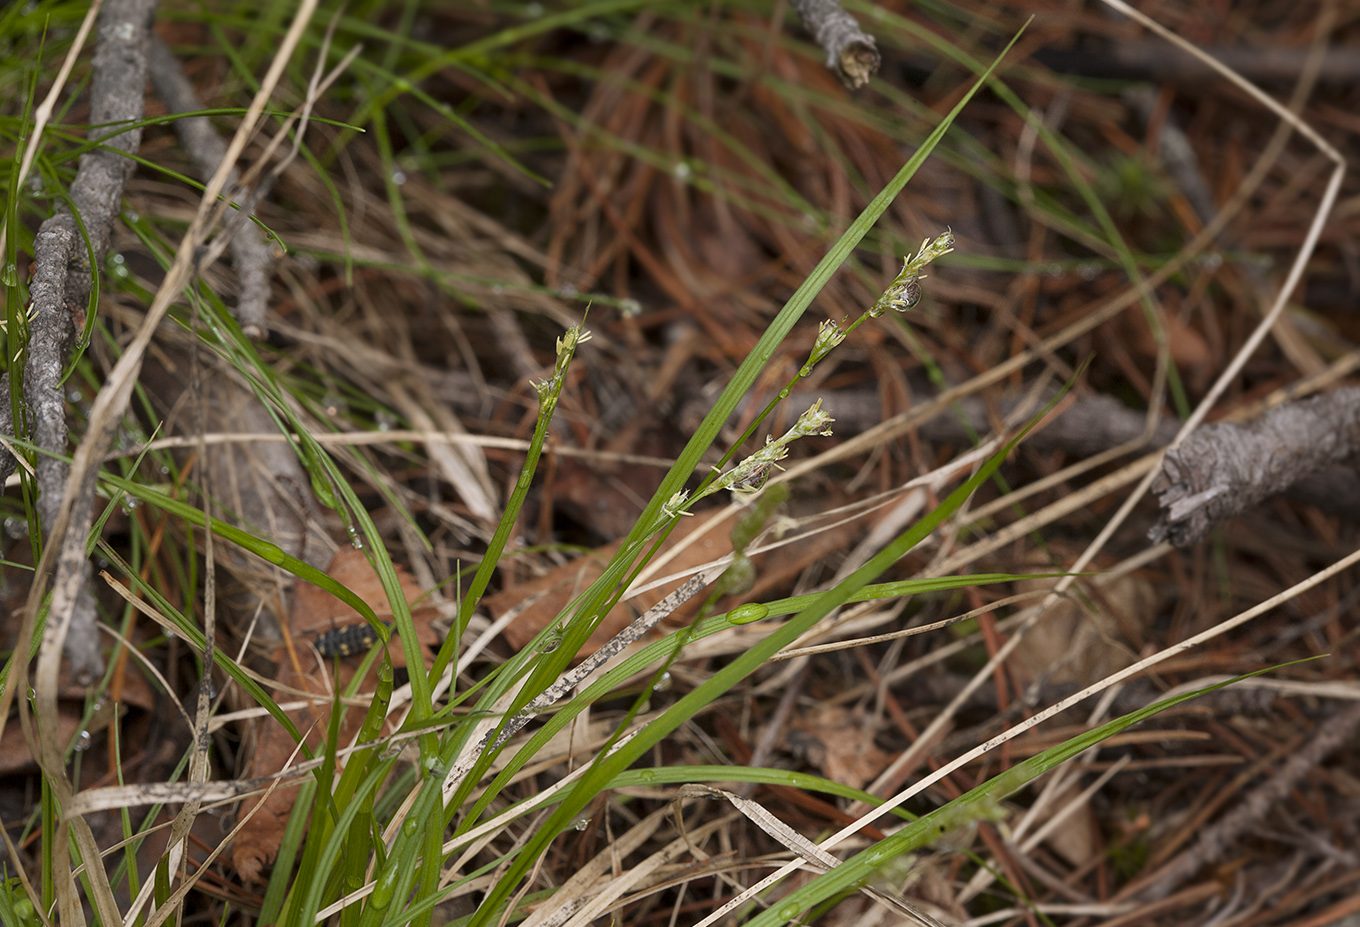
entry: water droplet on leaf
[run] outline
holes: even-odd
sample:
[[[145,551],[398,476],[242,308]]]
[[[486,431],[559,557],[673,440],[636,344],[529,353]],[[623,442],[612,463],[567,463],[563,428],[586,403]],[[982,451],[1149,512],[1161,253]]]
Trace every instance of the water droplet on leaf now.
[[[763,619],[769,615],[769,607],[760,603],[747,603],[731,610],[728,615],[728,620],[733,624],[748,624]]]

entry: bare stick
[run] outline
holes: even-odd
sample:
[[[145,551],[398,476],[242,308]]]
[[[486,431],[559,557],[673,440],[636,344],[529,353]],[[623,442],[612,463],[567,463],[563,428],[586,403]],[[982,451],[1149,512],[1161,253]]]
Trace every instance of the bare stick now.
[[[880,65],[881,59],[874,38],[861,30],[856,20],[841,8],[839,0],[792,0],[792,4],[806,27],[826,53],[825,63],[849,89],[859,89],[867,84]]]
[[[21,641],[30,641],[44,592],[45,580],[55,566],[51,603],[33,678],[35,692],[34,709],[43,730],[58,730],[57,688],[62,649],[71,634],[80,595],[89,596],[85,542],[91,528],[99,465],[127,408],[143,360],[154,331],[197,270],[195,258],[207,239],[217,198],[224,188],[228,163],[234,162],[258,127],[261,114],[316,7],[315,0],[303,1],[228,150],[227,158],[208,183],[201,203],[140,329],[125,348],[91,407],[86,436],[75,449],[67,491],[38,565],[25,610]],[[98,861],[100,853],[89,825],[82,817],[68,815],[58,833],[59,844],[53,854],[61,870],[54,875],[62,924],[85,924],[69,866],[68,835],[74,837],[82,858]],[[40,739],[40,762],[61,808],[69,804],[75,792],[54,737]],[[86,871],[95,906],[103,923],[123,923],[103,866],[95,865]],[[31,672],[27,660],[17,661],[17,679],[0,694],[0,727],[17,690],[26,692]],[[106,16],[101,22],[101,43],[106,20],[114,33],[136,32],[134,23]],[[19,699],[21,721],[30,737],[34,730],[26,699]],[[143,33],[152,7],[150,0],[127,0],[146,14],[140,21]],[[135,85],[140,97],[142,84]]]
[[[259,339],[267,334],[266,313],[269,302],[273,260],[270,248],[255,223],[247,221],[235,228],[231,238],[231,248],[240,289],[234,316],[248,338]],[[178,60],[163,40],[153,34],[150,49],[150,74],[154,89],[170,113],[179,114],[201,111],[203,107],[192,85],[185,76]],[[195,163],[200,177],[206,180],[215,172],[226,154],[226,145],[206,116],[186,116],[175,121],[174,126],[183,146]],[[238,172],[233,168],[227,177],[227,190],[235,189],[238,184]]]
[[[60,456],[66,453],[68,433],[61,380],[75,330],[73,315],[88,303],[95,272],[106,256],[124,188],[136,164],[127,156],[140,148],[140,128],[118,129],[117,125],[138,121],[143,117],[149,28],[155,7],[155,0],[111,0],[100,13],[93,67],[90,122],[97,127],[88,136],[102,146],[83,155],[69,195],[75,213],[59,202],[54,216],[44,222],[35,240],[32,316],[23,390],[33,418],[33,440],[41,451],[35,466],[39,490],[38,508],[44,532],[50,534],[61,504],[69,469]],[[102,671],[93,603],[88,593],[78,597],[67,651],[76,680],[90,682]],[[77,215],[88,239],[89,250],[82,248]]]
[[[1360,388],[1346,388],[1321,396],[1276,407],[1250,423],[1204,425],[1166,454],[1161,474],[1153,485],[1162,509],[1161,519],[1149,534],[1154,541],[1168,540],[1181,547],[1203,538],[1215,523],[1227,519],[1286,489],[1297,480],[1330,465],[1339,464],[1360,454]]]

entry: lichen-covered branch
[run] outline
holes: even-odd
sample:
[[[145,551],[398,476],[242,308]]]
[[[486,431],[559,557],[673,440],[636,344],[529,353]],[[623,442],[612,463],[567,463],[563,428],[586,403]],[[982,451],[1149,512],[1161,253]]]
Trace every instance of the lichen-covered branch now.
[[[75,254],[83,249],[68,214],[44,223],[35,240],[35,273],[30,283],[31,315],[27,360],[24,372],[24,393],[30,408],[31,439],[40,448],[58,453],[65,452],[68,434],[61,380],[74,331],[70,307],[65,298],[68,285],[68,269]],[[35,460],[35,470],[40,492],[37,503],[41,525],[48,531],[57,514],[68,468],[60,457],[40,453]]]
[[[59,456],[66,453],[68,436],[62,380],[75,330],[75,314],[85,308],[92,290],[93,277],[107,253],[126,184],[136,164],[126,156],[140,148],[141,129],[118,127],[142,119],[147,68],[147,45],[155,0],[109,0],[100,13],[91,85],[89,122],[97,126],[88,137],[102,145],[83,154],[69,194],[74,213],[62,202],[35,237],[30,332],[24,376],[24,397],[30,411],[33,442],[41,449],[35,467],[39,491],[38,508],[44,531],[49,533],[61,505],[69,468]],[[92,599],[87,590],[78,599],[66,649],[77,680],[93,680],[102,668]],[[81,238],[81,225],[89,244]]]
[[[1321,396],[1276,407],[1249,424],[1209,424],[1192,433],[1180,447],[1167,453],[1161,475],[1153,486],[1162,509],[1161,519],[1149,534],[1156,541],[1168,540],[1181,547],[1203,538],[1213,525],[1244,511],[1319,470],[1349,461],[1360,455],[1360,388],[1346,388]]]
[[[264,337],[266,330],[266,312],[269,302],[273,258],[268,244],[256,225],[246,220],[233,230],[231,245],[235,271],[241,287],[234,316],[247,336],[256,339]],[[160,38],[152,35],[149,64],[153,87],[169,112],[176,114],[195,112],[203,109],[195,91],[172,52]],[[226,145],[206,116],[188,116],[175,120],[174,125],[182,145],[194,161],[200,175],[205,181],[216,171],[226,154]],[[234,189],[238,183],[238,173],[234,170],[228,175],[227,190]]]
[[[826,53],[826,66],[835,73],[848,88],[856,90],[866,85],[879,68],[881,60],[874,38],[861,30],[856,20],[842,9],[839,0],[793,0],[792,4],[806,27]]]

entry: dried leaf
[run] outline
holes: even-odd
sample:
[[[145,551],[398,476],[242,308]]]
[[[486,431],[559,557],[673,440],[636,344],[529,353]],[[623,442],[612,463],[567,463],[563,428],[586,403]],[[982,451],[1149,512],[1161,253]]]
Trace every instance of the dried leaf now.
[[[299,584],[287,625],[291,638],[277,648],[272,657],[277,665],[275,699],[281,702],[296,700],[299,694],[315,696],[308,705],[287,712],[311,749],[317,753],[323,747],[335,691],[345,689],[351,682],[366,651],[334,659],[322,656],[315,644],[317,637],[335,628],[354,627],[364,622],[355,609],[312,584]],[[243,803],[242,818],[254,810],[255,814],[236,837],[232,852],[232,862],[244,880],[254,881],[276,855],[297,793],[297,787],[279,788],[262,801],[256,797]],[[360,550],[340,549],[326,572],[370,604],[380,618],[391,613],[379,577]],[[273,718],[266,717],[255,724],[256,745],[248,775],[253,778],[275,775],[285,769],[297,743]],[[428,606],[413,611],[419,641],[426,652],[438,644],[438,635],[432,624],[438,613]],[[340,726],[339,743],[344,746],[357,734],[365,713],[357,707],[346,711]],[[397,573],[408,604],[423,594],[409,573],[399,567]],[[407,666],[395,629],[387,648],[393,667]],[[360,694],[373,691],[376,684],[376,661],[359,687]],[[343,763],[337,763],[337,773],[343,769]]]
[[[853,713],[844,707],[824,707],[791,724],[787,736],[790,746],[827,778],[858,789],[877,778],[894,758],[893,754],[881,750],[873,743],[874,732],[861,713]]]
[[[686,575],[733,552],[729,534],[742,512],[731,514],[710,526],[713,509],[681,520],[656,559],[665,561],[659,575],[678,575],[675,581],[624,600],[606,616],[583,647],[579,657],[594,651],[683,582]],[[586,589],[600,574],[621,543],[616,540],[541,576],[515,585],[483,600],[494,619],[529,601],[528,607],[505,629],[504,638],[516,649],[522,648],[551,622],[557,621],[575,596]],[[859,526],[840,525],[751,557],[758,573],[754,587],[740,596],[728,596],[720,605],[724,608],[765,597],[781,587],[787,588],[808,566],[846,551]],[[662,624],[675,628],[691,620],[704,597],[697,595]]]
[[[1126,630],[1142,627],[1152,618],[1157,600],[1156,592],[1146,580],[1133,573],[1119,578],[1102,587],[1095,614],[1088,613],[1074,602],[1065,599],[1055,603],[1019,643],[1011,659],[1012,665],[1021,668],[1029,679],[1044,678],[1054,684],[1088,685],[1132,664],[1135,650],[1126,643]],[[1017,583],[1017,591],[1050,589],[1053,580],[1034,580]]]

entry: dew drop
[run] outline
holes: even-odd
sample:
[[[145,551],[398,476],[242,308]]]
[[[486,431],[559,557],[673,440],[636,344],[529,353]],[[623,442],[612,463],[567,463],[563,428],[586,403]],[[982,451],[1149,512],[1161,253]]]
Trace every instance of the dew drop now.
[[[679,162],[673,168],[673,174],[677,179],[686,180],[692,175],[692,168],[687,162]]]
[[[728,615],[728,620],[733,624],[739,625],[752,623],[768,616],[769,612],[768,606],[758,603],[747,603],[731,610]]]
[[[637,772],[639,780],[643,782],[653,782],[656,778],[655,771],[644,769]]]
[[[630,298],[624,298],[618,302],[618,308],[621,314],[627,318],[635,318],[642,313],[642,305],[638,300]]]
[[[579,832],[585,831],[590,823],[590,817],[583,817],[575,820],[572,825],[573,829]]]
[[[6,262],[0,270],[0,282],[5,286],[18,286],[18,274],[16,265],[12,262]]]
[[[524,11],[526,18],[534,19],[539,18],[544,15],[544,8],[542,4],[537,2],[531,2],[525,6]]]
[[[92,736],[88,730],[81,730],[74,745],[75,752],[83,752],[89,749],[92,744]]]
[[[668,671],[662,673],[652,688],[654,692],[664,692],[670,690],[673,685],[673,678],[670,672]]]
[[[545,639],[540,652],[547,653],[551,653],[557,650],[562,645],[562,636],[559,634],[554,634]]]
[[[401,186],[407,181],[407,175],[401,169],[394,169],[391,174],[391,180],[394,185]]]

